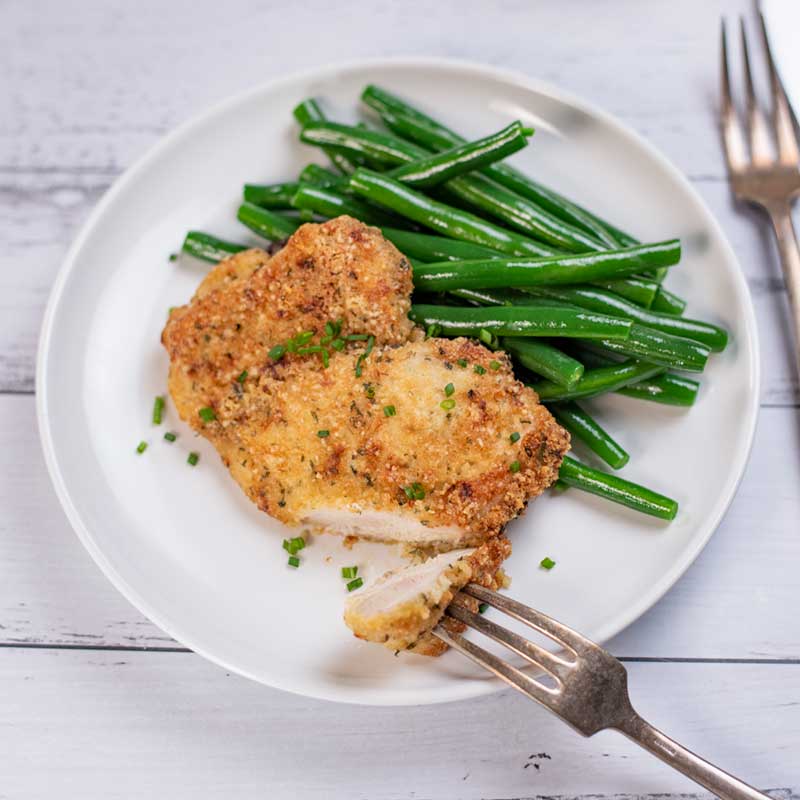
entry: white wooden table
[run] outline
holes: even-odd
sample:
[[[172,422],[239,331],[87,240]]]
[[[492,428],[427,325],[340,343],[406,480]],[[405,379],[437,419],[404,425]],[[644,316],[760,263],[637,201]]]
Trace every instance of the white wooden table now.
[[[53,495],[40,453],[34,415],[35,348],[44,304],[62,255],[88,211],[122,170],[172,126],[231,93],[277,74],[358,56],[430,54],[467,58],[522,70],[584,96],[612,112],[652,141],[688,176],[722,224],[738,254],[753,295],[760,326],[764,370],[761,417],[752,460],[730,513],[697,563],[659,605],[610,644],[627,662],[639,711],[693,748],[783,799],[800,796],[800,438],[798,386],[786,340],[786,297],[770,238],[755,214],[733,208],[711,110],[716,93],[719,14],[750,9],[746,0],[731,2],[468,2],[224,2],[4,2],[0,4],[0,527],[0,798],[371,798],[488,798],[674,795],[697,792],[692,784],[611,733],[583,739],[511,691],[474,701],[435,707],[394,709],[350,707],[301,699],[233,677],[175,644],[119,596],[81,549]]]

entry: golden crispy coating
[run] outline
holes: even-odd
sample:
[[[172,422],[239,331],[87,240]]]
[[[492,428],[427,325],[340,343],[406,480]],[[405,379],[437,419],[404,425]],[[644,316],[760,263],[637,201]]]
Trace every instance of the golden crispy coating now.
[[[429,632],[442,620],[446,609],[460,588],[472,581],[491,588],[498,588],[502,579],[497,575],[501,564],[511,553],[511,544],[504,536],[493,538],[476,549],[454,551],[436,556],[421,564],[412,565],[387,573],[363,590],[347,598],[344,619],[356,637],[381,644],[393,650],[408,649],[418,654],[436,656],[447,650],[446,645]],[[445,618],[442,624],[454,632],[464,630],[464,625],[450,618]],[[475,606],[475,600],[464,597],[462,601]]]
[[[530,390],[515,380],[507,358],[467,339],[432,339],[376,349],[361,363],[362,376],[356,377],[359,351],[334,354],[326,370],[315,357],[278,363],[269,374],[247,380],[215,407],[217,420],[205,424],[197,417],[198,428],[217,444],[236,481],[261,509],[288,524],[304,524],[335,532],[446,549],[477,544],[499,533],[507,522],[522,511],[528,499],[540,493],[554,481],[570,440]]]
[[[261,250],[247,250],[219,263],[202,282],[190,304],[172,312],[162,337],[170,356],[169,391],[182,418],[213,443],[243,490],[261,509],[287,524],[307,524],[322,530],[443,550],[478,544],[495,535],[555,478],[570,439],[538,402],[535,393],[515,380],[507,358],[467,339],[420,341],[407,317],[412,276],[407,260],[374,229],[345,216],[322,225],[304,225],[274,257]],[[316,352],[288,353],[276,361],[269,350],[301,332],[309,332],[311,348],[320,342],[327,322],[341,320],[341,335],[369,333],[377,343],[368,356],[364,341],[347,342],[342,351],[331,350],[327,369]],[[213,408],[214,420],[200,418],[200,409]]]
[[[183,419],[195,424],[198,409],[221,402],[244,369],[253,377],[271,369],[269,349],[303,331],[321,333],[327,321],[343,320],[342,335],[369,332],[377,342],[392,344],[407,340],[414,326],[408,319],[412,278],[409,261],[375,229],[343,216],[319,225],[310,223],[300,227],[282,250],[272,257],[262,250],[243,251],[221,262],[202,283],[190,305],[173,311],[161,337],[170,357],[170,392]]]

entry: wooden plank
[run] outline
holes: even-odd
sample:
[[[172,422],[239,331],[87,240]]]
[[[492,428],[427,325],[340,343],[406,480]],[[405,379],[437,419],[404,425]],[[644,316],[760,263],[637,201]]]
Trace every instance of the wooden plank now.
[[[796,565],[800,559],[796,522],[800,517],[800,460],[786,443],[800,441],[800,425],[794,409],[764,408],[750,467],[726,520],[696,564],[658,605],[611,644],[615,652],[628,657],[751,658],[800,658],[800,627],[796,612]],[[172,641],[134,610],[99,572],[72,533],[48,482],[35,430],[33,397],[0,395],[0,473],[7,477],[0,485],[0,563],[6,565],[4,580],[0,582],[0,642],[52,643],[147,647],[172,646]]]
[[[511,691],[467,702],[425,707],[371,708],[324,703],[284,694],[232,676],[190,654],[41,651],[5,650],[0,659],[0,694],[5,745],[0,751],[1,796],[17,799],[49,797],[56,786],[62,796],[106,799],[150,796],[196,799],[262,796],[273,798],[368,798],[374,800],[405,798],[529,798],[554,795],[565,798],[590,793],[592,797],[709,796],[689,781],[612,731],[585,740],[534,704]],[[735,664],[630,664],[630,692],[639,711],[674,737],[725,767],[784,800],[799,795],[796,755],[800,746],[800,665],[762,666]]]
[[[637,0],[625,0],[612,5],[584,3],[570,11],[554,3],[504,3],[502,13],[486,14],[484,8],[443,0],[433,16],[426,5],[379,3],[371,14],[343,21],[338,6],[316,3],[312,27],[304,4],[273,5],[231,0],[223,12],[213,3],[195,5],[189,22],[183,8],[149,0],[134,5],[117,2],[87,4],[85,13],[73,13],[70,4],[51,3],[43,16],[31,4],[14,3],[0,33],[0,67],[10,89],[0,97],[0,166],[16,168],[121,169],[172,126],[214,102],[260,81],[349,57],[441,54],[515,69],[588,97],[647,136],[689,175],[721,177],[724,173],[711,100],[716,96],[717,40],[720,15],[751,10],[748,0],[698,2],[673,0],[669,13],[645,13]],[[77,41],[92,43],[75,56]],[[21,45],[35,35],[36,47]],[[550,35],[567,27],[570,35]]]

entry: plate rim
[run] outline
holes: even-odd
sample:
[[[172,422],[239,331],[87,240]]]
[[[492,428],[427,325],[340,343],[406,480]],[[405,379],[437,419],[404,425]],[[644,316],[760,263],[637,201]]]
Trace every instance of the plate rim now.
[[[685,175],[645,137],[595,104],[542,79],[529,77],[523,71],[488,65],[465,59],[438,57],[398,56],[394,57],[351,59],[289,73],[243,89],[195,113],[155,141],[119,175],[90,213],[63,258],[49,294],[40,330],[35,373],[36,418],[47,470],[57,496],[72,529],[103,574],[131,605],[177,642],[220,667],[267,686],[301,696],[336,702],[375,706],[429,705],[481,697],[509,687],[497,678],[468,682],[454,681],[450,691],[437,690],[435,695],[383,688],[378,699],[371,694],[362,697],[350,686],[337,686],[335,691],[302,682],[290,684],[255,674],[191,644],[192,636],[182,636],[112,567],[75,507],[59,464],[48,416],[48,358],[56,313],[60,307],[63,291],[85,244],[114,201],[146,166],[166,149],[190,134],[196,127],[257,95],[301,80],[325,80],[339,72],[399,67],[452,71],[464,75],[475,74],[537,92],[597,118],[623,138],[634,142],[696,201],[721,244],[725,260],[735,264],[733,284],[745,307],[744,334],[738,345],[749,355],[752,366],[751,383],[743,422],[748,426],[731,463],[735,465],[711,512],[681,558],[630,608],[601,629],[596,638],[601,644],[619,633],[656,605],[697,559],[726,514],[744,475],[752,449],[760,406],[761,364],[757,323],[752,298],[738,259],[720,224]]]

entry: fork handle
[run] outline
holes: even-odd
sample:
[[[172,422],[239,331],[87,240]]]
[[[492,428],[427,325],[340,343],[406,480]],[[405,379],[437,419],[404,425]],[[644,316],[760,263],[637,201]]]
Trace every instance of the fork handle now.
[[[763,793],[703,759],[667,736],[633,712],[615,728],[643,748],[724,800],[772,800],[769,795]]]
[[[768,205],[766,209],[771,219],[775,232],[786,285],[788,292],[792,317],[792,329],[794,337],[794,349],[797,366],[800,373],[800,250],[791,215],[791,206],[788,201]]]

